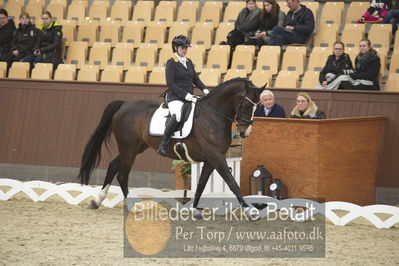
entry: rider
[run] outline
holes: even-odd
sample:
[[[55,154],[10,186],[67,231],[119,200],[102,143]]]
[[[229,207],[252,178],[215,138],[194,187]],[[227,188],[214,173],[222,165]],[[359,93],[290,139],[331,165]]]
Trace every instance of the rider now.
[[[184,102],[189,101],[196,102],[197,98],[193,95],[194,91],[193,84],[197,87],[202,90],[205,95],[206,95],[210,92],[199,78],[194,68],[192,61],[186,57],[187,50],[190,45],[190,41],[185,35],[177,35],[172,41],[172,49],[175,55],[167,61],[165,70],[166,74],[166,81],[168,89],[165,99],[170,111],[171,116],[169,120],[167,121],[165,131],[161,142],[157,151],[161,156],[166,156],[168,143],[177,126],[181,120],[181,112]]]

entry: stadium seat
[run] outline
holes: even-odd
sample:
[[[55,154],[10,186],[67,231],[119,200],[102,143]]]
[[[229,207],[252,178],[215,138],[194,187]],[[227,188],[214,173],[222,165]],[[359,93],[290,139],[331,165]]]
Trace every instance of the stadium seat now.
[[[266,49],[261,49],[259,53],[258,54],[256,66],[256,70],[259,72],[260,71],[267,71],[271,73],[272,74],[277,74],[279,66],[280,58],[280,50],[270,49],[268,49],[264,48]],[[277,46],[275,46],[279,48],[281,47]]]
[[[62,26],[63,40],[65,44],[65,46],[69,46],[71,42],[75,41],[76,31],[76,26],[77,24],[76,20],[62,20],[60,21],[59,21]]]
[[[212,36],[213,28],[211,24],[203,23],[197,23],[193,29],[192,32],[191,42],[194,44],[200,45],[204,45],[206,49],[210,49],[210,48],[212,44]]]
[[[71,81],[75,80],[75,72],[71,69],[57,69],[55,72],[54,76],[54,80]]]
[[[231,1],[230,1],[224,12],[223,22],[234,23],[236,20],[239,14],[239,13],[243,8],[242,6],[236,5],[228,5],[231,3],[235,3]],[[245,8],[245,5],[244,6]]]
[[[175,19],[175,15],[174,8],[172,5],[159,5],[156,7],[154,21],[158,21],[166,23],[166,27],[170,27]]]
[[[395,92],[399,92],[399,74],[397,73],[390,73],[388,77],[387,81],[385,85],[384,91]]]
[[[212,2],[206,1],[201,11],[200,20],[201,22],[205,22],[212,23],[215,29],[216,28],[219,26],[221,15],[222,8],[218,6],[220,5],[211,5]],[[218,2],[216,3],[220,3],[222,2]]]
[[[123,67],[119,66],[105,66],[105,68],[103,72],[101,73],[101,77],[100,81],[105,82],[120,82],[122,81],[122,77]]]
[[[334,43],[338,38],[338,28],[339,28],[337,24],[322,24],[324,25],[320,25],[316,35],[315,34],[314,42],[314,46],[327,47],[332,47]]]
[[[181,6],[186,6],[193,7],[197,9],[199,9],[200,1],[182,1],[181,4]]]
[[[374,48],[384,48],[388,49],[390,48],[390,44],[392,37],[392,26],[389,24],[381,24],[377,25],[372,25],[368,33],[368,39],[370,40],[371,44]]]
[[[115,46],[119,41],[120,26],[120,22],[118,21],[103,21],[101,22],[100,23],[100,32],[99,41],[102,42],[110,43],[112,47],[116,47]]]
[[[25,9],[26,13],[27,11],[33,24],[35,24],[39,25],[41,22],[41,16],[43,12],[43,5],[41,5],[36,2],[30,2],[26,5]]]
[[[51,76],[53,73],[53,64],[51,63],[36,63],[34,67],[34,69],[42,70],[45,71],[49,71]]]
[[[131,43],[117,43],[115,48],[113,51],[112,59],[112,63],[111,64],[115,66],[119,66],[123,67],[124,70],[127,70],[130,65],[131,65],[133,56],[133,44]]]
[[[12,67],[9,69],[8,78],[19,79],[24,79],[29,78],[29,69],[27,69],[23,67],[19,67],[13,63]]]
[[[155,84],[166,85],[165,68],[163,67],[154,67],[152,71],[149,75],[149,84]]]
[[[264,70],[259,70],[257,69],[253,71],[250,77],[250,79],[254,84],[255,86],[260,87],[266,85],[269,87],[271,87],[272,83],[272,74],[270,71]]]
[[[31,75],[31,79],[48,80],[52,79],[51,78],[51,72],[50,70],[45,68],[41,69],[39,66],[39,68],[35,67],[32,71]]]
[[[125,82],[130,83],[145,83],[146,79],[146,69],[141,67],[129,67],[128,70],[125,75]]]
[[[276,79],[275,83],[275,87],[278,88],[298,88],[299,76],[299,75],[297,72],[293,71],[280,71]]]
[[[151,2],[149,1],[138,1],[133,10],[133,14],[132,19],[134,21],[142,21],[146,26],[152,19],[154,6],[145,2]]]
[[[107,18],[107,7],[104,5],[97,5],[94,3],[102,2],[104,1],[93,1],[93,3],[90,8],[89,14],[89,18],[92,20],[103,20]]]
[[[346,16],[345,23],[349,23],[356,24],[358,20],[366,11],[370,5],[370,3],[368,2],[358,2],[355,1],[351,2],[347,10],[347,14]]]
[[[111,9],[111,11],[110,18],[115,21],[120,21],[125,22],[130,20],[131,16],[132,2],[130,1],[115,1]]]
[[[345,49],[345,53],[347,53],[349,55],[352,62],[353,66],[355,66],[355,59],[356,57],[359,53],[359,48],[357,47],[349,47]]]
[[[201,80],[206,86],[210,86],[214,87],[220,84],[221,78],[221,74],[219,69],[213,68],[203,68],[201,73],[199,76]]]
[[[170,44],[175,36],[182,35],[188,36],[189,28],[188,24],[183,22],[174,22],[170,28],[169,31],[168,43]]]
[[[247,74],[245,70],[243,69],[228,69],[227,72],[224,77],[224,81],[225,81],[239,77],[242,78],[246,78]]]
[[[67,19],[71,20],[75,20],[80,21],[84,20],[86,16],[86,9],[84,5],[80,3],[73,3],[68,6]]]
[[[71,42],[69,47],[67,51],[67,63],[70,64],[75,64],[79,70],[80,66],[80,65],[85,64],[87,56],[88,50],[88,43],[86,42]]]
[[[234,28],[234,23],[232,22],[223,22],[219,24],[219,26],[216,31],[215,42],[213,42],[217,45],[221,43],[222,42],[226,42],[228,33],[232,31]]]
[[[233,55],[231,66],[232,71],[233,70],[243,70],[247,74],[251,73],[253,69],[253,58],[252,51],[248,50],[236,50]],[[229,71],[230,70],[226,71],[229,72]]]
[[[0,78],[2,78],[6,77],[7,67],[7,63],[5,62],[0,62]]]
[[[104,66],[108,64],[109,60],[110,50],[110,43],[98,42],[97,42],[93,44],[93,46],[90,51],[89,60],[89,64],[92,65],[98,65],[100,70],[104,69]]]
[[[347,47],[357,47],[359,46],[359,42],[364,38],[364,34],[363,31],[355,28],[345,28],[342,33],[341,40],[345,45]]]
[[[204,64],[204,58],[205,54],[203,49],[200,47],[190,47],[192,48],[188,49],[186,57],[187,56],[193,62],[195,69],[197,73],[201,72]]]
[[[26,69],[28,72],[30,69],[30,63],[26,62],[13,62],[11,67],[15,68],[19,68]]]
[[[20,15],[21,14],[24,3],[24,1],[8,1],[6,9],[7,10],[9,19],[18,20]],[[16,25],[18,25],[17,23]]]
[[[390,66],[389,68],[389,72],[390,74],[393,73],[399,74],[399,53],[396,53],[391,56]]]
[[[196,22],[197,16],[197,8],[194,6],[187,5],[183,5],[183,3],[185,3],[188,1],[183,1],[181,6],[179,7],[177,21],[186,22],[188,23],[190,27],[193,27]]]
[[[322,11],[320,20],[320,24],[335,24],[340,25],[342,20],[342,10],[341,6],[337,6],[331,5],[327,9],[325,5]]]
[[[299,49],[295,51],[294,49],[290,49],[290,50],[287,49],[283,56],[282,65],[282,70],[292,71],[296,71],[300,75],[302,75],[304,71],[304,67],[306,55],[303,53],[303,49]]]
[[[159,1],[158,7],[159,6],[169,6],[173,7],[173,9],[174,17],[176,15],[177,1],[172,1],[166,0],[168,1],[163,0]]]
[[[156,59],[157,47],[155,44],[149,44],[145,43],[140,45],[137,51],[135,62],[135,66],[139,66],[143,68],[147,71],[151,71],[154,66],[154,65]]]
[[[328,56],[332,54],[332,52],[331,48],[327,47],[314,47],[309,57],[309,61],[308,68],[309,71],[321,71],[324,66],[325,66]]]
[[[94,65],[82,65],[81,68],[78,73],[77,80],[80,81],[98,81],[99,77],[99,67]]]
[[[155,44],[158,48],[162,48],[163,44],[165,43],[166,37],[166,23],[164,22],[154,21],[148,23],[148,26],[146,30],[145,39],[145,43]]]
[[[161,49],[159,53],[158,67],[164,67],[167,61],[168,60],[174,56],[174,54],[172,50],[171,45],[168,43],[166,43]]]
[[[142,22],[132,22],[134,23],[129,23],[124,26],[122,37],[122,42],[127,43],[132,43],[134,48],[138,48],[142,42],[143,41],[144,23]]]
[[[253,45],[237,45],[235,49],[235,51],[250,51],[252,55],[253,58],[255,55],[255,46]]]
[[[50,3],[47,7],[47,11],[48,11],[52,14],[52,18],[57,21],[60,21],[64,19],[65,17],[65,6],[64,6],[60,4],[54,4]],[[62,28],[64,34],[64,27],[63,29]]]
[[[225,73],[226,73],[229,61],[229,52],[225,50],[219,49],[213,49],[213,45],[212,47],[208,54],[207,61],[207,68],[210,69],[218,69],[220,73],[224,74]]]
[[[80,41],[84,42],[88,42],[88,46],[90,47],[94,44],[93,43],[97,41],[98,26],[98,22],[90,20],[88,21],[83,21],[79,22],[79,26],[77,40]]]
[[[320,71],[314,71],[310,70],[306,72],[305,72],[304,76],[302,80],[301,88],[308,89],[313,89],[317,86],[320,85],[319,78]]]

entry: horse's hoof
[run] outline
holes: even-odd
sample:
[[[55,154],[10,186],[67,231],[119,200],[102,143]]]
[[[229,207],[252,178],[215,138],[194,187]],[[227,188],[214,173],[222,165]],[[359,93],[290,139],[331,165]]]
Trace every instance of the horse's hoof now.
[[[92,210],[97,209],[99,208],[99,207],[95,201],[93,200],[91,200],[88,206],[88,209],[94,209]]]
[[[202,215],[201,211],[197,210],[199,209],[193,208],[192,209],[193,215],[194,219],[198,220],[202,220],[203,219],[203,215]]]
[[[260,220],[260,216],[259,211],[257,208],[253,208],[248,207],[244,208],[244,212],[246,216],[247,216],[249,221],[256,221]]]

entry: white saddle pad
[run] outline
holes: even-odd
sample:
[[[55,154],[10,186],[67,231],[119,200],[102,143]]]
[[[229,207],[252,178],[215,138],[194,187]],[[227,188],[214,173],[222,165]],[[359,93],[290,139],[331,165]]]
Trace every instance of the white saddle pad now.
[[[150,122],[149,133],[152,136],[162,136],[164,133],[165,128],[166,118],[169,114],[169,109],[162,108],[162,103],[159,108],[155,111],[152,117]],[[181,132],[179,131],[174,132],[172,136],[172,138],[180,139],[185,138],[190,134],[192,128],[193,122],[193,117],[194,113],[195,105],[193,102],[192,105],[191,111],[187,120],[184,124]]]

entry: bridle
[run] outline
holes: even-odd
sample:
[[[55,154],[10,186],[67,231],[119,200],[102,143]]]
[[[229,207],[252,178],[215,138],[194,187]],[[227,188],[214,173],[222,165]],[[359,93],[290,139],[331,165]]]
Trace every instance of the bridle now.
[[[253,102],[246,94],[241,97],[238,105],[236,109],[236,114],[234,118],[231,118],[223,114],[216,111],[209,107],[202,104],[201,105],[201,101],[198,102],[198,106],[223,118],[231,122],[237,122],[237,126],[238,128],[244,126],[249,126],[253,124],[253,115],[250,120],[242,117],[241,116],[241,109],[243,104],[245,100],[249,101],[253,106],[255,109],[259,102],[257,103]],[[240,121],[242,121],[245,123],[240,123]]]

